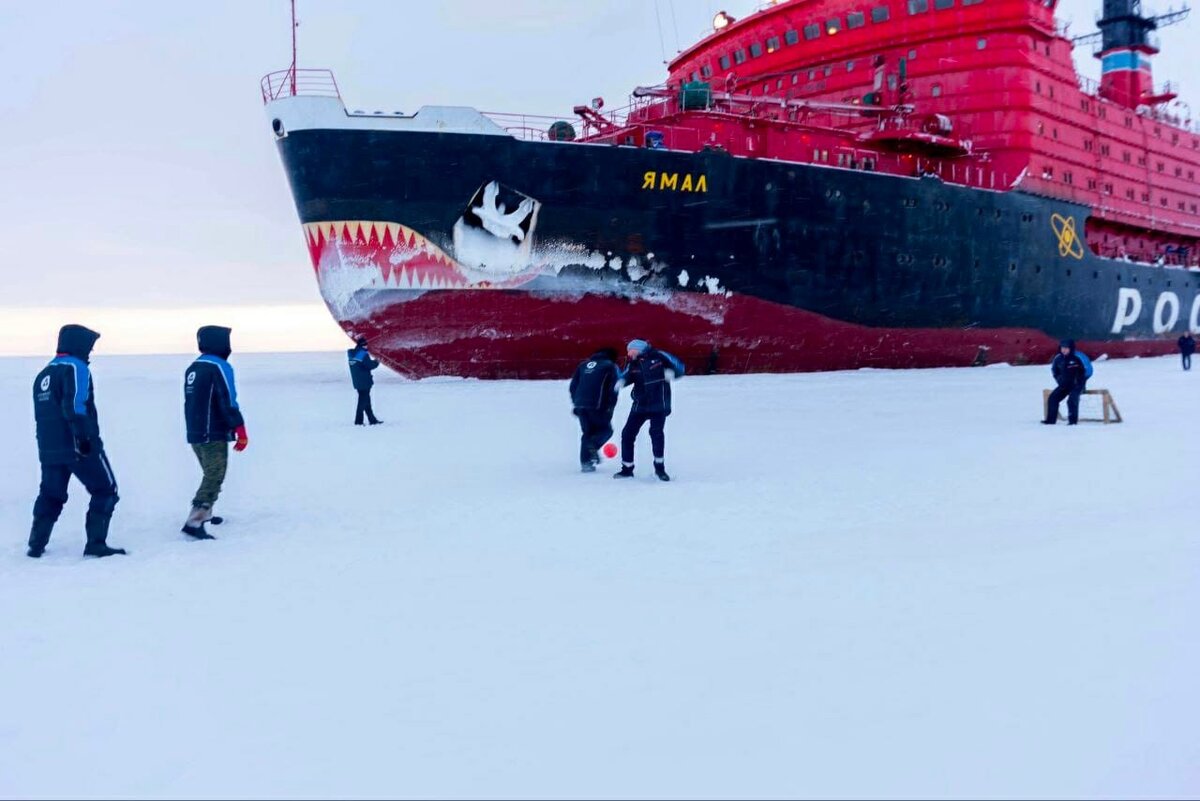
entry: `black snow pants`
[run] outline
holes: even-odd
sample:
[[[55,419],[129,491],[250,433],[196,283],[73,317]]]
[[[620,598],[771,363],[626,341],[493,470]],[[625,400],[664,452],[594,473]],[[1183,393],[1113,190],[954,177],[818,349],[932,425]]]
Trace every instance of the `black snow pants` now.
[[[629,417],[622,431],[621,440],[621,454],[623,464],[629,466],[634,465],[635,440],[644,424],[648,421],[650,425],[650,435],[655,463],[663,463],[665,455],[665,435],[664,430],[666,415],[661,413],[631,412]]]
[[[580,452],[580,463],[584,465],[597,461],[600,448],[613,436],[612,420],[613,410],[575,409],[574,413],[578,419],[581,429]]]
[[[1182,352],[1182,362],[1183,370],[1188,371],[1191,369],[1192,354],[1188,352]]]
[[[1050,394],[1047,406],[1047,422],[1052,423],[1057,422],[1059,405],[1064,398],[1067,400],[1068,412],[1068,423],[1073,424],[1078,423],[1080,398],[1086,388],[1086,384],[1082,384],[1073,388],[1068,386],[1058,385]]]
[[[68,498],[68,484],[73,474],[91,495],[85,527],[89,544],[105,544],[108,524],[118,500],[117,484],[106,454],[102,450],[72,462],[63,464],[42,464],[39,494],[34,504],[33,521],[29,542],[30,549],[45,549],[55,525]]]
[[[354,424],[362,426],[365,415],[368,422],[375,425],[378,421],[372,409],[371,396],[371,388],[357,390],[358,398]]]

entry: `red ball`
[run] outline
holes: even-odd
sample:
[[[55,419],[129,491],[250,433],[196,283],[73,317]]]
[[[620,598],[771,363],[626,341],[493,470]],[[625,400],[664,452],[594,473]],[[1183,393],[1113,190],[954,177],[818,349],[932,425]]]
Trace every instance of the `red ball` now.
[[[602,452],[604,456],[610,459],[615,458],[619,452],[616,444],[610,442],[604,445],[602,449]]]

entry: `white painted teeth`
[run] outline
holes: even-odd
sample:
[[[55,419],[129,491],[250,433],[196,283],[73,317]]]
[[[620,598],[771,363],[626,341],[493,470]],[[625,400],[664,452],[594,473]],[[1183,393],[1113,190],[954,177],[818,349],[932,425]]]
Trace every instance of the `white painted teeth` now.
[[[410,245],[415,248],[430,249],[430,244],[427,239],[417,232],[403,225],[385,222],[361,221],[328,221],[302,224],[306,237],[310,244],[315,244],[322,239],[326,242],[345,239],[355,242],[359,241],[385,243],[389,238],[393,245]]]

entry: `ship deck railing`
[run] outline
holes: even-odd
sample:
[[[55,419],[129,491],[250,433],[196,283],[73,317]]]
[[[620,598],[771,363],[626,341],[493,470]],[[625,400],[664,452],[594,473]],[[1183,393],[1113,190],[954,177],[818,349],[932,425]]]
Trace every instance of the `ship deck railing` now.
[[[338,85],[331,70],[325,69],[300,69],[291,68],[266,74],[262,79],[261,84],[262,97],[264,104],[287,97],[312,96],[342,98]]]

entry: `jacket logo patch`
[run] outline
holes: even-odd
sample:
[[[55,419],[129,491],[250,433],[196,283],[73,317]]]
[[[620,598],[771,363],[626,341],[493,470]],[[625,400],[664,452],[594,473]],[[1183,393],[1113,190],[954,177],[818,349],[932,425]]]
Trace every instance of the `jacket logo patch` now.
[[[49,390],[51,380],[49,376],[45,376],[40,383],[40,389],[44,392]]]
[[[196,378],[196,371],[190,371],[186,378],[186,382],[189,386],[193,384]]]

